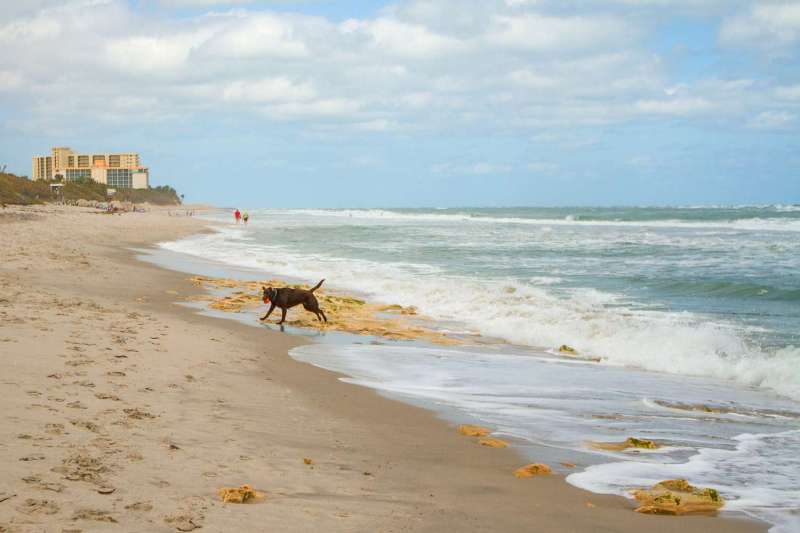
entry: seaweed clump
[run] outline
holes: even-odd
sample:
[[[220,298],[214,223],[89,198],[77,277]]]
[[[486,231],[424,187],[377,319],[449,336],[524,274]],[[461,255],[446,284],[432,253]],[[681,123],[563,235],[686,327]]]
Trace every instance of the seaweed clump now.
[[[590,441],[589,444],[592,448],[610,451],[623,451],[631,448],[638,449],[656,449],[661,448],[659,444],[652,440],[630,437],[622,442],[596,442]]]
[[[632,491],[632,495],[641,505],[634,511],[647,514],[657,514],[678,515],[704,513],[714,513],[724,506],[725,502],[716,489],[710,488],[699,489],[691,485],[684,479],[673,479],[659,482],[649,489],[641,489]]]

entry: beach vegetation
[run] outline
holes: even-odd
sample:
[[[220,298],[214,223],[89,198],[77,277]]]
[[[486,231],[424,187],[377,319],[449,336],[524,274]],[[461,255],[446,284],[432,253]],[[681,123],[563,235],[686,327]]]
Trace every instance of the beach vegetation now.
[[[148,203],[156,205],[180,205],[182,201],[176,190],[170,186],[164,185],[142,189],[117,189],[113,199],[120,201],[127,201],[135,204],[140,203]]]
[[[80,200],[99,202],[106,202],[109,198],[107,185],[85,177],[66,181],[60,179],[51,181],[41,180],[31,180],[26,177],[0,171],[0,203],[14,205],[28,205],[63,200],[67,202],[74,202]],[[157,205],[181,205],[181,199],[176,190],[170,186],[164,185],[145,189],[117,189],[113,195],[113,200],[138,204],[147,203]],[[63,184],[60,195],[53,191],[50,186],[53,182]]]
[[[39,181],[33,181],[24,176],[19,176],[10,173],[2,172],[0,175],[0,201],[4,204],[9,204],[26,205],[42,203],[51,199],[52,195],[48,182]]]

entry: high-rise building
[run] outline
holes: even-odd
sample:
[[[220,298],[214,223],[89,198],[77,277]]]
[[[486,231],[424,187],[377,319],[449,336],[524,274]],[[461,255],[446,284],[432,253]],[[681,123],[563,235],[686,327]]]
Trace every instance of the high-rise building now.
[[[149,169],[141,166],[138,153],[96,154],[79,154],[67,147],[54,147],[50,156],[34,156],[32,163],[32,180],[56,180],[71,181],[81,179],[90,178],[111,188],[126,188],[143,189],[149,187]]]

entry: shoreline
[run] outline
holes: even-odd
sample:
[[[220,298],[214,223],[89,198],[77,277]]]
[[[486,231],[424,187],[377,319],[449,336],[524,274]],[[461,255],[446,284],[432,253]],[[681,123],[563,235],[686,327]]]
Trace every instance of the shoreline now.
[[[169,532],[193,524],[214,531],[270,527],[301,531],[318,527],[339,531],[386,530],[564,530],[631,531],[654,526],[665,531],[764,531],[765,525],[745,517],[652,517],[632,513],[633,504],[623,498],[589,493],[568,485],[560,475],[519,481],[511,473],[524,463],[514,449],[498,450],[478,446],[430,411],[381,396],[373,390],[341,382],[340,375],[291,359],[287,350],[308,340],[204,315],[175,303],[176,295],[193,295],[199,291],[184,274],[139,261],[131,248],[202,231],[206,222],[183,219],[176,229],[153,227],[122,243],[105,233],[97,242],[64,244],[63,233],[34,237],[34,243],[3,242],[11,250],[23,249],[1,272],[29,292],[15,290],[11,283],[0,283],[3,313],[26,318],[0,328],[1,345],[19,375],[3,377],[2,388],[13,408],[4,414],[2,460],[11,474],[0,490],[17,496],[0,504],[0,525],[14,531],[37,527],[144,529]],[[112,495],[100,494],[91,477],[74,481],[52,472],[82,448],[105,469],[97,474],[116,490]],[[216,496],[216,488],[250,483],[268,494],[265,502],[243,506],[222,505]],[[51,269],[67,259],[59,250],[64,246],[78,258],[80,275],[53,278]],[[68,228],[89,237],[97,229],[76,219]],[[111,267],[126,284],[102,284]],[[42,219],[11,222],[33,232]],[[63,485],[61,492],[40,488],[43,483]],[[47,432],[48,424],[62,424],[61,434]],[[33,262],[26,247],[48,260]],[[31,361],[25,354],[39,350],[42,360]],[[15,300],[21,294],[34,294],[28,303]],[[75,323],[66,323],[72,311],[81,315]],[[23,454],[45,458],[21,462]],[[103,400],[97,395],[116,395],[119,400]],[[162,226],[176,220],[161,216]],[[66,215],[79,219],[87,216],[72,212]],[[49,313],[47,322],[35,313]],[[114,334],[128,340],[114,343]],[[22,481],[38,475],[39,482]],[[84,407],[66,407],[76,401]]]

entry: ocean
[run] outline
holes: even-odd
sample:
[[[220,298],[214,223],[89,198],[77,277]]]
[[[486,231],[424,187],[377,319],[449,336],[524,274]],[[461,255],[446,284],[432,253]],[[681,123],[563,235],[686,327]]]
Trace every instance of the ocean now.
[[[770,522],[776,531],[797,531],[800,524],[800,206],[766,206],[647,208],[337,209],[250,209],[250,226],[236,226],[227,211],[209,216],[221,223],[217,232],[162,244],[163,249],[226,265],[314,282],[326,277],[326,287],[362,294],[371,300],[416,307],[442,330],[481,340],[466,347],[440,347],[396,342],[366,343],[323,342],[293,350],[295,358],[348,375],[347,380],[432,409],[455,421],[470,418],[516,440],[533,455],[546,448],[552,457],[579,458],[567,482],[596,492],[618,494],[668,478],[685,477],[696,485],[717,487],[730,501],[727,507]],[[654,451],[613,452],[590,450],[586,441],[623,440],[629,436],[651,438],[668,445]],[[581,358],[561,357],[556,350],[564,343],[577,349]]]

